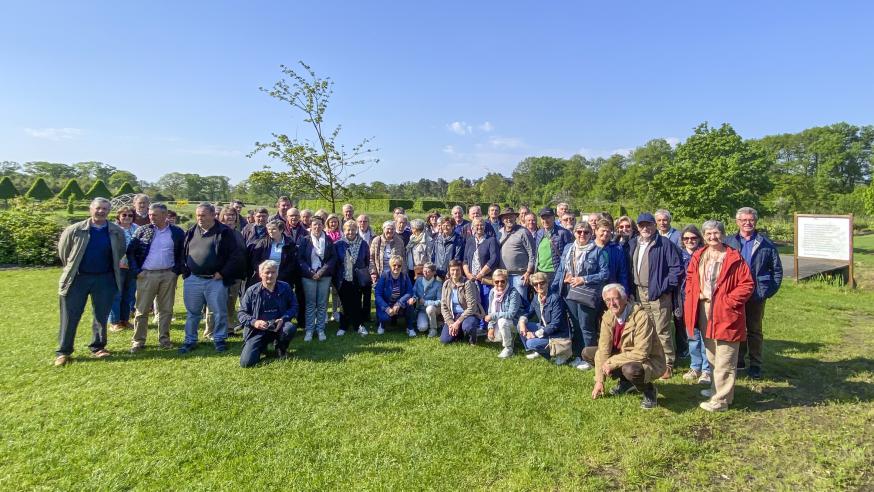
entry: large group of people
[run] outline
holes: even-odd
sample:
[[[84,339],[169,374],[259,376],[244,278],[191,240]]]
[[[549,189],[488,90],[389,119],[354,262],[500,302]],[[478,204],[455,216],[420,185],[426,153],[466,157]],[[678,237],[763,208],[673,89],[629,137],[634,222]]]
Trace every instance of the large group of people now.
[[[382,334],[396,326],[410,337],[430,336],[444,343],[490,341],[500,345],[499,359],[511,358],[520,346],[528,359],[546,359],[594,374],[593,398],[603,396],[607,377],[619,380],[609,394],[641,392],[643,409],[657,406],[656,379],[670,379],[682,358],[691,358],[684,380],[703,384],[701,409],[723,412],[731,404],[737,370],[746,369],[750,378],[762,378],[762,321],[766,300],[778,292],[783,271],[774,244],[757,231],[757,211],[744,207],[736,212],[737,233],[729,237],[722,222],[712,220],[675,230],[668,210],[614,218],[607,213],[575,214],[565,202],[538,211],[491,205],[484,217],[480,206],[452,208],[448,217],[432,211],[425,220],[410,219],[402,208],[374,231],[366,214],[356,216],[351,204],[344,205],[340,215],[297,208],[287,196],[277,199],[275,215],[261,207],[243,214],[244,203],[236,201],[218,209],[210,202],[197,205],[194,224],[185,231],[173,223],[166,205],[137,194],[132,207],[121,207],[110,221],[110,201],[99,197],[91,202],[89,218],[66,228],[58,242],[58,253],[64,266],[60,281],[60,333],[55,365],[66,365],[71,359],[76,330],[89,297],[93,312],[91,354],[98,358],[107,357],[107,331],[122,331],[133,313],[132,354],[146,348],[149,315],[154,312],[159,347],[187,354],[197,349],[201,336],[211,341],[217,353],[226,351],[228,336],[242,335],[241,367],[254,366],[274,348],[276,358],[286,358],[291,337],[303,330],[303,343],[328,340],[328,320],[339,322],[334,336]],[[179,275],[186,315],[184,342],[176,348],[171,341],[170,326]]]

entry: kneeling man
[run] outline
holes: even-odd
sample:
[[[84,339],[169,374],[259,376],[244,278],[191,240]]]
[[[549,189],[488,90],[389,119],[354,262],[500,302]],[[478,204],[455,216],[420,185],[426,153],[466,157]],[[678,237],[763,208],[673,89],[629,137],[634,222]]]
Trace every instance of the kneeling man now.
[[[290,286],[285,282],[277,281],[279,264],[273,260],[265,260],[258,267],[261,282],[253,285],[247,289],[242,299],[238,313],[238,320],[244,328],[244,344],[240,358],[240,367],[251,367],[259,362],[261,354],[270,342],[276,341],[276,354],[279,359],[287,358],[287,348],[297,328],[291,322],[298,312],[298,307],[295,296]]]
[[[602,293],[607,309],[602,318],[598,347],[585,347],[582,353],[582,358],[595,367],[595,385],[592,395],[593,399],[604,395],[604,379],[607,374],[619,380],[619,384],[611,390],[611,395],[619,395],[635,389],[643,393],[642,409],[651,409],[657,405],[657,390],[651,381],[662,375],[666,368],[666,363],[664,351],[652,320],[639,305],[629,303],[626,291],[621,284],[614,283],[604,286]]]

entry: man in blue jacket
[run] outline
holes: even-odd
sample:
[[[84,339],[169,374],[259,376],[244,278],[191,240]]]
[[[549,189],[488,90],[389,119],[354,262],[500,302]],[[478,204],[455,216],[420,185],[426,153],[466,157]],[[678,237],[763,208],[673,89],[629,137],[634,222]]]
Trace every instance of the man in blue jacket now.
[[[634,296],[653,321],[663,346],[667,368],[661,379],[667,379],[671,377],[676,355],[672,314],[672,296],[683,274],[682,261],[679,249],[666,238],[657,233],[655,217],[650,213],[646,212],[640,214],[637,219],[638,236],[628,242],[632,268],[631,277],[635,288],[633,292]]]
[[[736,212],[736,222],[739,231],[736,235],[728,237],[726,241],[727,245],[738,250],[748,265],[755,284],[755,290],[745,306],[746,315],[747,341],[741,342],[737,366],[738,370],[746,367],[745,360],[747,352],[749,352],[749,363],[748,376],[759,380],[762,376],[762,362],[763,340],[762,320],[764,315],[766,300],[776,294],[780,287],[783,275],[781,260],[774,244],[756,230],[758,217],[756,209],[744,206]]]

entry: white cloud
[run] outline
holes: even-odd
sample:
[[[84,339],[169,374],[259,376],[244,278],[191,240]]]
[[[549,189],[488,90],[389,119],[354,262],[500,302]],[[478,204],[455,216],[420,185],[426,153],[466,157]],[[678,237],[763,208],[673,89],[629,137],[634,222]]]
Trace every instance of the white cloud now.
[[[68,140],[72,140],[78,136],[84,134],[84,130],[77,128],[72,128],[66,127],[64,128],[42,128],[38,129],[28,128],[24,128],[25,132],[32,137],[55,141]]]
[[[672,147],[676,147],[681,141],[682,140],[676,137],[665,137],[664,140]]]
[[[461,121],[455,121],[447,125],[448,130],[459,135],[466,135],[472,133],[473,128],[465,122]]]
[[[478,129],[486,133],[492,132],[494,130],[494,126],[489,121],[485,121],[485,122],[479,125],[478,124]]]
[[[519,138],[507,137],[494,136],[489,138],[487,142],[489,146],[495,149],[518,149],[526,147],[525,143]]]
[[[456,153],[455,148],[453,145],[446,145],[442,150],[444,153],[452,155]]]

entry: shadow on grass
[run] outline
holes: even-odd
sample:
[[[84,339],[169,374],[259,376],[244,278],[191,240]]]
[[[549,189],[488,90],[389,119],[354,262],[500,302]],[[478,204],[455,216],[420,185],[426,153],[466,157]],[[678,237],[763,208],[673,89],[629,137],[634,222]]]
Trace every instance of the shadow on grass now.
[[[803,343],[784,340],[766,340],[764,381],[759,382],[748,378],[745,371],[739,371],[732,408],[754,412],[761,412],[785,408],[817,406],[826,403],[849,403],[874,401],[874,384],[863,381],[849,381],[857,376],[874,373],[874,359],[857,356],[846,359],[825,361],[814,357],[806,358],[793,357],[801,354],[812,355],[825,354],[826,345],[819,343]],[[699,403],[705,399],[699,394],[706,386],[694,384],[660,385],[659,390],[665,398],[660,399],[660,405],[673,412],[682,412],[697,409]],[[788,382],[788,387],[772,386],[769,382]],[[762,385],[761,391],[755,391],[756,387]]]

